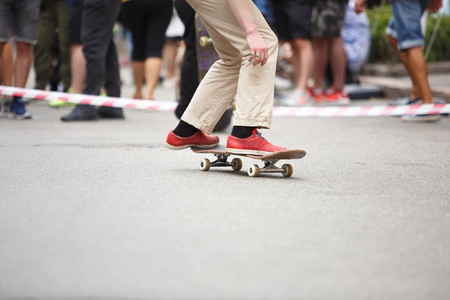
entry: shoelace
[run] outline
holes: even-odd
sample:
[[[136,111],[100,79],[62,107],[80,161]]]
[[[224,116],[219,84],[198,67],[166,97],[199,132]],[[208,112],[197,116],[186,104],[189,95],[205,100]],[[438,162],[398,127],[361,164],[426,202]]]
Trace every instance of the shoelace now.
[[[261,138],[266,141],[267,141],[263,136],[262,138],[262,134],[260,132],[256,131],[256,137]]]

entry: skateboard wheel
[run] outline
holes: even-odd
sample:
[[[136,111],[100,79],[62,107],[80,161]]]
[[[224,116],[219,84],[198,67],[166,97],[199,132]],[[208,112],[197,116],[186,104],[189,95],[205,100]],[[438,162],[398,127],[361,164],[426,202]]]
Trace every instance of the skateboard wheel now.
[[[248,169],[248,175],[251,177],[255,177],[259,175],[259,173],[260,169],[258,165],[254,164]]]
[[[282,167],[283,171],[282,174],[284,177],[288,177],[292,176],[293,172],[293,168],[292,165],[288,164],[284,164]]]
[[[210,165],[210,160],[205,158],[206,159],[203,159],[200,163],[200,169],[203,171],[208,171],[210,169],[211,163]]]
[[[199,43],[201,47],[205,47],[210,44],[212,43],[212,39],[211,38],[206,36],[202,36],[201,38],[200,36]]]
[[[231,162],[231,165],[234,171],[238,171],[241,170],[243,165],[242,160],[238,158],[234,158]]]

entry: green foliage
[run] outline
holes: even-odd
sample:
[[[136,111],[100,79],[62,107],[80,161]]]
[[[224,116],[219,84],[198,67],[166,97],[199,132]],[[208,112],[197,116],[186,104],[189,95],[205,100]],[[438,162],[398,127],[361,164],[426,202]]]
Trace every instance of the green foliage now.
[[[440,20],[439,27],[436,34],[428,59],[428,61],[446,61],[450,60],[450,51],[449,47],[450,43],[450,15],[442,15]],[[426,39],[425,37],[426,47],[427,47],[429,43],[433,33],[436,24],[439,20],[438,15],[433,15],[428,18],[427,26]]]
[[[370,21],[372,36],[372,44],[369,57],[369,62],[372,63],[398,62],[399,60],[395,50],[390,44],[386,35],[385,32],[386,27],[392,14],[391,9],[389,4],[386,4],[383,8],[375,7],[366,11]],[[450,16],[446,15],[442,15],[440,21],[439,28],[433,43],[428,59],[429,62],[436,61],[443,61],[450,60],[450,53],[449,49],[450,39]],[[438,20],[438,15],[429,15],[427,23],[427,28],[425,40],[425,50],[426,50],[430,41],[433,31]]]
[[[390,5],[386,5],[381,8],[379,7],[374,7],[371,9],[367,10],[367,13],[370,23],[372,38],[370,53],[369,58],[369,63],[382,62],[392,62],[397,61],[397,56],[394,48],[391,46],[385,33],[385,30],[392,13],[391,10]]]

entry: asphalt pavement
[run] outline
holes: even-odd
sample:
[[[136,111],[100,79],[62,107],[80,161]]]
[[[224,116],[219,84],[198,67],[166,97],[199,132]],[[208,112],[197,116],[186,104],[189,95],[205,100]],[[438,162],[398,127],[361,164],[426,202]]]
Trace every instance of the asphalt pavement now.
[[[289,179],[276,174],[250,178],[245,171],[254,160],[243,158],[244,170],[212,169],[206,173],[199,170],[199,162],[205,157],[189,150],[171,151],[164,147],[165,136],[177,123],[174,113],[125,110],[126,120],[66,123],[58,121],[70,108],[51,109],[44,101],[32,101],[28,106],[34,117],[31,121],[16,121],[0,117],[0,148],[2,156],[0,200],[0,299],[440,299],[450,299],[449,229],[450,225],[450,122],[446,116],[437,123],[405,123],[395,117],[316,118],[312,117],[274,117],[272,130],[262,130],[264,136],[274,144],[306,150],[306,157],[292,162],[295,174]],[[158,88],[156,99],[175,100],[175,91]],[[218,134],[224,145],[230,128]],[[131,93],[125,80],[125,93]],[[380,101],[363,101],[374,105]]]

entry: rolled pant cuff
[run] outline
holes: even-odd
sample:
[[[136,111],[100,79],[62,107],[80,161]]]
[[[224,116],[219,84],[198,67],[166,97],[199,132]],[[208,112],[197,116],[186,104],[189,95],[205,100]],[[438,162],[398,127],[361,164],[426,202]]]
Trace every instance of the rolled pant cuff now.
[[[252,119],[236,118],[234,121],[234,125],[236,126],[240,126],[251,127],[269,129],[271,126],[271,118],[259,119]]]
[[[398,43],[398,47],[400,51],[402,51],[413,48],[420,47],[424,48],[424,42],[422,39],[418,39],[416,40],[412,40],[404,41],[400,43]]]
[[[191,114],[187,111],[185,111],[181,118],[183,121],[191,125],[200,130],[206,134],[211,134],[216,124],[210,125],[212,124],[207,124],[197,118]]]

